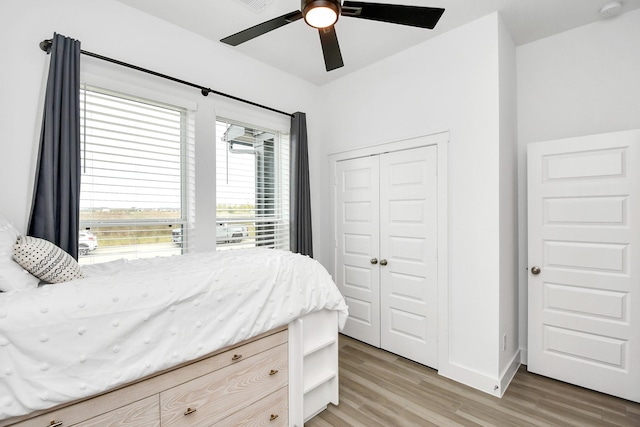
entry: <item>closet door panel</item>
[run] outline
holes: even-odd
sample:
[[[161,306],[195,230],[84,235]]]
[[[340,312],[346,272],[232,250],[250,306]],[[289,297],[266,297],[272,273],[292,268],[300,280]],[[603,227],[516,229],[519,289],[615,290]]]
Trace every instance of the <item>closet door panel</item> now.
[[[372,264],[373,259],[379,256],[379,162],[377,157],[366,157],[336,162],[336,237],[337,255],[336,282],[349,307],[350,313],[343,333],[377,347],[380,347],[380,315],[379,311],[380,297],[380,281],[377,260]]]
[[[395,353],[431,367],[437,368],[437,152],[437,148],[433,146],[389,153],[380,156],[380,259],[387,261],[380,268],[381,303],[380,308],[381,334],[381,347]]]

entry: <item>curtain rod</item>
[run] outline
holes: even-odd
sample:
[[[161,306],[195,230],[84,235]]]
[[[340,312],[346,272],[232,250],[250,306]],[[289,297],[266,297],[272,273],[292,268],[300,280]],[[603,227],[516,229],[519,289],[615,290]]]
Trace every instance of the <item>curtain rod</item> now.
[[[82,49],[79,53],[92,57],[146,73],[169,80],[199,89],[204,97],[211,93],[225,97],[254,106],[291,117],[295,115],[277,109],[260,104],[241,98],[221,92],[199,85],[170,76],[154,71],[137,66],[114,59],[90,52]],[[42,40],[39,45],[41,49],[48,54],[50,51],[52,44],[52,39]]]

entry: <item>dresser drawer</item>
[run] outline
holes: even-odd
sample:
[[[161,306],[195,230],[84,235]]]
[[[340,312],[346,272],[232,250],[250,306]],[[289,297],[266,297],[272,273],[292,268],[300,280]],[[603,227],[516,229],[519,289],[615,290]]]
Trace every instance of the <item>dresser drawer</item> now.
[[[288,426],[288,387],[284,387],[276,392],[254,403],[248,407],[228,417],[216,424],[216,427],[256,427],[260,426],[279,427],[284,427]]]
[[[159,409],[159,397],[156,395],[125,406],[116,410],[114,410],[75,425],[72,427],[102,427],[106,426],[113,427],[160,427],[160,421],[158,417]]]
[[[242,353],[243,346],[236,349],[236,354],[243,356],[233,364],[160,393],[160,405],[161,423],[162,427],[175,426],[210,426],[217,422],[286,386],[288,382],[288,344],[283,344],[247,358]]]
[[[216,354],[209,357],[190,364],[183,368],[168,373],[159,386],[162,390],[184,383],[220,369],[243,361],[255,355],[282,344],[286,345],[288,338],[288,332],[284,330],[264,337],[260,339],[255,339],[242,345],[238,345],[228,350],[224,349]]]
[[[159,395],[154,395],[106,412],[105,407],[96,402],[96,398],[57,411],[53,411],[47,414],[32,418],[17,424],[12,425],[12,427],[45,427],[53,425],[63,427],[92,427],[115,426],[160,427],[160,421],[158,417],[159,409]]]

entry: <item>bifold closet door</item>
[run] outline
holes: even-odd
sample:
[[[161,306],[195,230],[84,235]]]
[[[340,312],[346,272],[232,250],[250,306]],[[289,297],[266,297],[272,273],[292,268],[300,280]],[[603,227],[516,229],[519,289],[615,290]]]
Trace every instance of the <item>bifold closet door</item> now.
[[[336,162],[336,283],[346,299],[350,313],[343,334],[434,368],[437,362],[437,147],[429,146]]]
[[[387,153],[380,156],[380,259],[384,260],[380,266],[381,312],[381,348],[428,366],[437,368],[437,215],[438,210],[437,195],[437,147],[431,146],[416,149]]]
[[[379,236],[379,160],[377,156],[372,156],[338,162],[336,166],[336,242],[337,257],[336,281],[349,307],[349,317],[342,333],[380,348],[380,279],[378,270]]]

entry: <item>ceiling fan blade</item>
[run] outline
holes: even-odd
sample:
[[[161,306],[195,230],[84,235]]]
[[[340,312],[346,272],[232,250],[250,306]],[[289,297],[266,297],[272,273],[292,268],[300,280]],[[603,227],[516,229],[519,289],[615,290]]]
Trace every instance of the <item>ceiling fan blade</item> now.
[[[330,71],[342,67],[344,65],[334,26],[330,26],[330,27],[319,29],[319,34],[325,62],[326,71]]]
[[[290,13],[289,13],[254,26],[222,39],[220,41],[232,46],[236,46],[264,34],[302,18],[303,16],[301,11],[295,11]]]
[[[433,29],[444,12],[443,8],[437,8],[414,6],[409,6],[351,1],[344,1],[341,15],[346,16],[398,24],[424,28]]]

